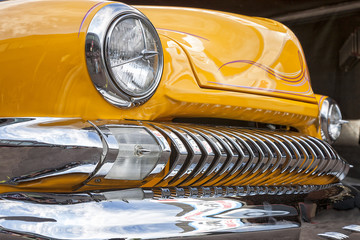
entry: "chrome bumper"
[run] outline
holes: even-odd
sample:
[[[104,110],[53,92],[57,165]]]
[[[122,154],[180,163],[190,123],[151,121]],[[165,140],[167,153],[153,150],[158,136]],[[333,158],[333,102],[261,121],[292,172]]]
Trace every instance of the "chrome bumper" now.
[[[170,199],[156,199],[130,200],[122,197],[133,194],[137,195],[142,191],[138,189],[131,193],[126,190],[100,193],[68,194],[22,193],[2,194],[0,202],[0,237],[5,238],[10,235],[20,237],[16,239],[126,239],[130,238],[143,239],[178,237],[201,236],[212,234],[239,233],[291,229],[295,232],[300,226],[297,209],[293,206],[282,204],[272,204],[268,203],[257,205],[248,205],[244,200],[232,198]],[[287,239],[298,239],[287,236]]]
[[[151,191],[140,189],[132,189],[112,191],[64,194],[44,193],[29,193],[19,192],[0,194],[0,239],[6,239],[134,239],[176,238],[190,237],[194,239],[217,239],[221,237],[228,239],[286,239],[300,239],[301,215],[308,212],[300,202],[317,200],[321,194],[322,199],[341,194],[343,186],[340,184],[329,189],[318,192],[313,195],[273,196],[230,197],[205,198],[174,198],[166,199],[156,198]]]
[[[310,182],[325,176],[340,180],[344,178],[349,169],[349,165],[341,159],[329,144],[318,139],[293,132],[287,132],[229,127],[214,127],[189,124],[175,124],[133,121],[112,121],[86,122],[79,119],[33,118],[14,118],[12,119],[0,119],[0,161],[3,166],[0,170],[0,184],[13,185],[49,177],[79,173],[88,175],[87,179],[78,185],[78,189],[90,182],[96,185],[96,180],[107,175],[120,155],[119,143],[111,130],[112,127],[143,128],[155,139],[161,150],[161,155],[151,171],[142,182],[143,186],[153,188],[154,192],[166,196],[199,194],[206,195],[223,195],[230,192],[237,194],[272,194],[318,190],[332,184],[320,184],[316,186]],[[146,184],[151,181],[155,182],[151,186]]]
[[[88,177],[82,182],[76,184],[74,190],[83,192],[64,194],[12,191],[0,193],[0,238],[14,236],[20,239],[34,238],[41,239],[92,239],[139,238],[194,237],[217,234],[233,234],[234,239],[252,237],[257,233],[279,239],[298,239],[300,223],[297,203],[305,200],[310,192],[332,187],[321,192],[331,193],[338,186],[336,182],[344,177],[350,166],[338,156],[331,146],[320,140],[297,133],[227,127],[215,127],[186,124],[177,124],[131,121],[110,121],[88,122],[77,119],[31,118],[0,119],[0,122],[0,181],[0,188],[13,187],[44,180],[53,177],[70,176],[74,174],[83,174]],[[161,150],[158,160],[142,183],[143,187],[109,191],[86,191],[82,189],[91,183],[93,187],[97,184],[95,180],[105,176],[116,162],[121,152],[118,141],[111,129],[114,127],[143,128],[155,139]],[[308,180],[315,180],[323,177],[329,177],[335,179],[334,183],[318,185],[307,184]],[[114,185],[114,188],[122,189],[122,185]],[[51,193],[52,189],[41,189]]]

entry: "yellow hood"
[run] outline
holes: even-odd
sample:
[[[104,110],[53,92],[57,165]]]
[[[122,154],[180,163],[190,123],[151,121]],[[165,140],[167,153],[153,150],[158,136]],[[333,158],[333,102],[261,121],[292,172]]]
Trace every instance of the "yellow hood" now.
[[[249,17],[215,11],[188,8],[150,7],[136,7],[141,11],[152,21],[159,33],[165,35],[180,44],[187,54],[189,58],[199,85],[203,88],[221,89],[231,91],[260,94],[315,103],[315,97],[310,84],[310,80],[304,56],[300,45],[294,34],[287,28],[281,24],[272,20]]]

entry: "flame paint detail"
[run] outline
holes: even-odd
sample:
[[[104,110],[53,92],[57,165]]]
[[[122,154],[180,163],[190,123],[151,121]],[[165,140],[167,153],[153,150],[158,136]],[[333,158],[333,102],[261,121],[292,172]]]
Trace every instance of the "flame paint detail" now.
[[[312,94],[312,92],[309,85],[309,87],[308,90],[304,92],[295,92],[278,90],[270,89],[255,87],[245,86],[230,84],[216,82],[212,82],[208,81],[208,83],[217,84],[226,86],[242,88],[249,89],[264,91],[271,92],[287,94],[292,95],[304,97],[311,98],[316,98],[312,96],[304,96],[307,95]]]
[[[239,63],[244,63],[252,65],[257,67],[265,71],[276,78],[278,80],[280,80],[291,83],[297,83],[301,81],[305,78],[307,80],[308,80],[308,76],[306,76],[306,71],[304,67],[304,61],[302,57],[300,52],[298,52],[300,65],[301,70],[295,73],[281,73],[267,66],[257,62],[249,60],[237,60],[225,63],[218,69],[219,71],[224,67],[230,64]]]
[[[252,65],[261,69],[265,71],[272,76],[277,80],[283,81],[283,84],[293,86],[301,86],[309,82],[309,78],[307,70],[305,66],[305,62],[299,50],[298,53],[300,65],[300,70],[296,72],[290,73],[283,73],[257,62],[249,60],[237,60],[225,63],[218,69],[220,71],[224,67],[231,64],[238,63],[243,63]],[[312,96],[304,96],[307,95],[312,95],[313,93],[312,89],[308,83],[308,89],[303,92],[289,91],[263,88],[246,86],[216,82],[209,82],[209,83],[221,85],[226,86],[258,90],[263,91],[280,93],[293,95],[305,97],[310,98],[315,98]]]

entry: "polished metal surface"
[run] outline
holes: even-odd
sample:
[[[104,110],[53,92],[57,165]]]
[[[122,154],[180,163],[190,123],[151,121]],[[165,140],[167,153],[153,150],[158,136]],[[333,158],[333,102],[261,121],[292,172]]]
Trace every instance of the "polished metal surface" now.
[[[151,199],[151,194],[140,189],[128,189],[130,190],[113,191],[94,193],[93,192],[74,194],[18,193],[0,194],[0,225],[1,233],[5,235],[41,239],[147,239],[214,235],[221,238],[223,233],[237,233],[267,231],[287,229],[298,229],[300,225],[296,208],[292,206],[283,204],[272,204],[266,203],[254,205],[250,205],[244,200],[237,198],[207,198],[195,199],[189,198]]]
[[[170,140],[174,151],[170,160],[171,180],[181,186],[207,186],[272,185],[271,180],[276,177],[286,183],[292,185],[294,178],[286,175],[290,173],[298,174],[297,178],[300,183],[307,180],[309,174],[312,179],[326,175],[332,176],[342,180],[348,171],[349,166],[333,149],[329,144],[321,140],[294,132],[274,131],[259,129],[249,129],[230,127],[218,127],[187,124],[151,123]],[[193,138],[200,150],[211,148],[215,155],[209,167],[203,168],[203,161],[192,161],[193,151],[190,142]],[[192,138],[173,136],[181,135],[179,131],[186,131]],[[251,176],[247,181],[236,181],[237,177]],[[203,141],[199,141],[193,132],[202,137],[207,143],[206,147]],[[254,184],[254,175],[262,178]],[[182,174],[171,174],[175,168],[177,173],[189,173],[186,175]],[[201,174],[196,169],[204,170]],[[189,176],[181,182],[184,176]],[[199,165],[194,167],[193,163]],[[162,180],[166,180],[167,176]]]
[[[331,110],[334,106],[338,107],[336,102],[332,98],[328,97],[323,100],[323,101],[320,108],[320,114],[321,134],[323,139],[331,144],[335,142],[338,139],[334,139],[329,133],[329,129],[330,125],[334,123],[330,123],[330,114]],[[348,123],[348,121],[342,119],[341,112],[340,113],[340,118],[337,123],[340,124],[340,132],[341,130],[341,126],[344,124]]]
[[[84,174],[88,175],[88,179],[81,183],[71,183],[75,185],[73,190],[77,190],[95,178],[102,178],[106,176],[114,165],[117,156],[122,153],[119,150],[119,143],[116,138],[116,134],[110,130],[114,128],[126,128],[130,131],[136,128],[145,129],[145,133],[154,139],[159,148],[160,154],[159,158],[150,172],[147,176],[147,179],[153,177],[160,173],[165,167],[169,159],[171,151],[170,147],[164,136],[150,125],[144,126],[134,122],[129,122],[123,124],[117,120],[117,124],[107,124],[106,122],[96,123],[73,118],[8,118],[4,119],[0,119],[0,159],[1,165],[6,167],[0,168],[0,184],[15,185],[23,182],[27,182],[44,178],[58,176],[64,176],[70,174]],[[135,155],[136,150],[135,147],[133,150]]]
[[[182,187],[160,188],[144,189],[153,193],[153,197],[156,199],[169,198],[200,198],[233,197],[258,196],[256,195],[292,195],[307,194],[311,192],[342,186],[342,184],[338,183],[337,184],[317,185],[304,185],[282,186],[241,186],[229,187],[225,186],[209,187]]]
[[[95,177],[104,177],[110,170],[114,163],[119,152],[119,148],[118,143],[114,136],[106,126],[102,126],[98,127],[92,123],[90,121],[89,123],[94,126],[98,133],[101,138],[103,145],[103,151],[101,159],[97,165],[96,168],[91,174],[89,178],[84,184],[88,181]]]
[[[136,106],[145,102],[153,95],[161,79],[163,66],[163,54],[160,40],[155,29],[149,20],[139,11],[127,5],[119,3],[113,3],[103,7],[96,13],[89,26],[86,37],[86,45],[85,54],[88,71],[95,87],[106,100],[117,107],[123,107],[127,108]],[[111,31],[110,28],[115,26],[114,21],[119,21],[130,16],[135,17],[152,30],[157,46],[159,46],[156,52],[145,49],[140,53],[142,54],[135,59],[130,60],[130,62],[140,58],[147,59],[153,56],[158,56],[158,66],[159,71],[156,74],[154,83],[151,86],[148,91],[138,96],[124,91],[116,82],[115,78],[109,69],[109,65],[107,62],[107,58],[105,51],[108,35]]]
[[[359,232],[360,234],[360,225],[352,224],[354,225],[350,225],[343,227],[343,229],[348,230],[355,232]]]
[[[333,149],[327,142],[294,132],[231,127],[220,127],[198,125],[133,121],[104,121],[86,122],[80,119],[52,118],[9,118],[0,120],[0,159],[7,167],[0,169],[0,184],[16,184],[53,176],[81,173],[88,176],[84,182],[74,183],[76,191],[90,182],[92,186],[99,185],[95,180],[105,178],[115,164],[118,157],[122,155],[120,144],[117,139],[117,132],[113,129],[126,129],[127,135],[122,137],[130,140],[137,128],[153,140],[159,154],[149,172],[141,179],[142,183],[134,186],[149,188],[167,189],[166,191],[156,190],[161,195],[177,196],[194,194],[200,196],[222,195],[228,192],[238,192],[231,188],[242,187],[244,195],[278,194],[308,192],[331,186],[331,184],[314,186],[310,181],[326,176],[334,178],[333,182],[343,179],[349,170],[349,166]],[[134,152],[132,156],[138,156],[138,140],[133,139],[129,150]],[[119,178],[128,181],[133,179]],[[121,184],[117,188],[124,188]],[[145,184],[152,181],[150,185]]]
[[[342,233],[336,232],[324,232],[326,233],[321,233],[317,235],[326,239],[339,240],[347,239],[350,238],[346,235]]]
[[[87,122],[76,119],[38,118],[10,118],[0,120],[0,160],[1,164],[0,173],[0,183],[13,184],[62,174],[79,173],[83,173],[88,174],[94,171],[102,156],[103,152],[103,144],[97,131],[92,125]]]

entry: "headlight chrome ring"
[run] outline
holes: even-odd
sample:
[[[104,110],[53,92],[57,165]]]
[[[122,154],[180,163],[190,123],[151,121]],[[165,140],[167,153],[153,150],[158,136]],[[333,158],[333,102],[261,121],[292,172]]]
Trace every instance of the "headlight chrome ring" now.
[[[348,122],[342,119],[342,115],[340,109],[338,105],[332,98],[328,97],[322,102],[320,110],[321,135],[323,139],[324,140],[331,144],[337,140],[339,138],[343,124],[347,123]]]
[[[106,5],[96,13],[89,26],[86,38],[85,50],[87,67],[91,78],[96,88],[105,99],[112,104],[118,107],[127,108],[139,105],[147,101],[154,93],[159,84],[162,75],[163,65],[163,56],[161,42],[156,30],[149,20],[139,11],[129,6],[118,3]]]

